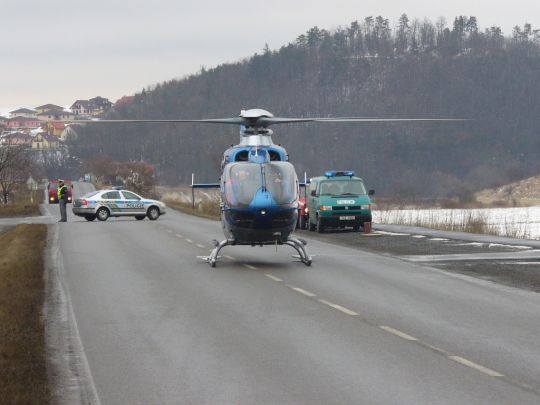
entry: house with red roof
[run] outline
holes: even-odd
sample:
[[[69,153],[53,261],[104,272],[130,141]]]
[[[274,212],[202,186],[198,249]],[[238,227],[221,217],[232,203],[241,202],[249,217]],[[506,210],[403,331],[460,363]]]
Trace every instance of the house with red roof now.
[[[44,128],[48,134],[53,135],[59,139],[66,127],[64,123],[60,121],[49,121],[44,124]]]

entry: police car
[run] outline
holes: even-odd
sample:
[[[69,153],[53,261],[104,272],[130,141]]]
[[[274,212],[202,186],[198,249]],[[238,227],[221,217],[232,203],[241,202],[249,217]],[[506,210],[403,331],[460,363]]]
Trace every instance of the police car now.
[[[143,220],[146,216],[151,220],[157,220],[159,216],[165,214],[166,210],[165,204],[156,200],[146,199],[130,191],[114,189],[107,189],[90,192],[80,198],[74,199],[72,211],[75,215],[83,217],[90,222],[96,219],[101,221],[105,221],[111,216],[115,217],[126,216],[133,216],[138,220]]]

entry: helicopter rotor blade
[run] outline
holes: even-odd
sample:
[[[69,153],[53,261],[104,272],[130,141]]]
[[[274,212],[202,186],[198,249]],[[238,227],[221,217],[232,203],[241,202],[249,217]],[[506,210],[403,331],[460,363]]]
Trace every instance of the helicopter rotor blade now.
[[[291,118],[269,117],[270,118],[263,117],[257,122],[264,127],[277,124],[297,123],[320,122],[336,122],[334,123],[361,122],[367,123],[374,122],[425,122],[436,121],[434,122],[443,121],[467,121],[470,119],[454,118],[388,118],[354,117],[319,118]]]
[[[245,123],[244,119],[237,117],[233,118],[211,119],[187,120],[189,119],[111,119],[79,120],[71,120],[66,122],[71,123],[80,124],[107,123],[137,123],[160,124],[183,123],[202,123],[225,124],[241,125]]]

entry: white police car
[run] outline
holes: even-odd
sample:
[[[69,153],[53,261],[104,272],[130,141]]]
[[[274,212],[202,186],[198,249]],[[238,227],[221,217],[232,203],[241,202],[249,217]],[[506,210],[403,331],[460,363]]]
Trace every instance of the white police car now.
[[[103,221],[107,220],[110,216],[116,217],[125,216],[133,216],[138,220],[143,220],[146,216],[151,220],[157,220],[159,216],[165,214],[166,210],[165,204],[156,200],[146,199],[130,191],[114,189],[107,189],[90,192],[83,196],[74,200],[72,210],[75,215],[83,217],[88,221],[92,221],[96,219]]]

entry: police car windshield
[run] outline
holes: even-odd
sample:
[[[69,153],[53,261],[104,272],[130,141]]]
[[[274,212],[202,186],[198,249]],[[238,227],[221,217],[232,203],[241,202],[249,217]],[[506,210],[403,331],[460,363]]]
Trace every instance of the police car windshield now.
[[[326,181],[321,183],[320,190],[320,195],[356,195],[367,194],[362,180],[341,180],[339,181]]]

